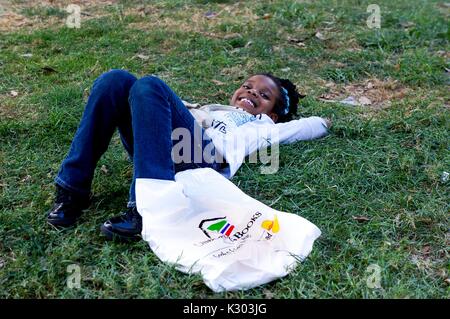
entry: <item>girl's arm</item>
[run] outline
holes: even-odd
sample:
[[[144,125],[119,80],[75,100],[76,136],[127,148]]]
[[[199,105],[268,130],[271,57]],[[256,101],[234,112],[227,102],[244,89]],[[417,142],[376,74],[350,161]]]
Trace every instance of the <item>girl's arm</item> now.
[[[244,124],[227,137],[226,150],[225,154],[237,154],[243,158],[259,149],[267,147],[273,144],[287,144],[302,140],[310,140],[322,137],[328,134],[328,129],[326,120],[320,117],[315,116],[304,118],[283,123],[275,124],[268,117],[268,121],[255,121]]]
[[[288,122],[284,123],[275,124],[274,126],[276,131],[279,137],[279,144],[286,144],[291,143],[302,140],[311,140],[322,137],[328,134],[328,128],[332,125],[330,120],[315,116],[311,116],[313,117],[304,118],[297,120],[292,120]]]

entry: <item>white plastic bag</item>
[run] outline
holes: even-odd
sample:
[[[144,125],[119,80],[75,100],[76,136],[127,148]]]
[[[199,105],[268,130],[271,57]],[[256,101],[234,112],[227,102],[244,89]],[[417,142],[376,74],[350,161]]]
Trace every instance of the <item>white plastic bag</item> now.
[[[177,173],[174,181],[151,179],[136,179],[136,192],[137,208],[143,219],[142,236],[149,244],[154,253],[164,262],[176,265],[177,269],[184,272],[200,272],[206,285],[216,292],[251,288],[287,275],[299,261],[303,260],[311,252],[314,241],[320,236],[320,231],[314,224],[299,216],[275,210],[243,193],[239,188],[220,174],[210,168],[201,168]]]

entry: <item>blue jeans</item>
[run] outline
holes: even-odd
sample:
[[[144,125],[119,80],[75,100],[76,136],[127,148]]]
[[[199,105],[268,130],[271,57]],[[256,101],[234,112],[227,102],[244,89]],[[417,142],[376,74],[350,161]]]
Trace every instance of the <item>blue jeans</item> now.
[[[204,167],[208,167],[218,170],[221,164],[214,162],[214,146],[210,153],[213,157],[207,158],[202,156],[200,160],[174,163],[172,156],[172,130],[178,128],[184,128],[190,131],[192,137],[200,137],[191,141],[191,154],[199,151],[203,154],[203,150],[212,142],[206,135],[177,95],[160,79],[154,76],[146,76],[138,80],[135,76],[124,70],[112,70],[101,75],[95,80],[79,126],[71,145],[70,151],[64,160],[54,182],[63,188],[84,195],[89,195],[95,168],[99,159],[107,149],[113,134],[117,127],[123,145],[133,163],[133,176],[130,188],[128,207],[135,206],[135,178],[148,178],[170,180],[174,180],[175,173],[183,170]],[[201,136],[195,134],[195,129]]]

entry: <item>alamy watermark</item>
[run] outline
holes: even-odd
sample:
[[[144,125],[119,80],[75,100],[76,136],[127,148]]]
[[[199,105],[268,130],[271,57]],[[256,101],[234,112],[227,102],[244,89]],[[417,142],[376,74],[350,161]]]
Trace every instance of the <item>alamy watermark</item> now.
[[[66,10],[69,14],[69,15],[66,20],[66,26],[69,28],[80,28],[81,26],[81,9],[79,5],[71,4],[67,6]]]
[[[368,272],[371,274],[367,277],[366,281],[366,284],[368,288],[373,289],[380,289],[382,288],[381,283],[381,267],[376,264],[372,264],[367,267],[366,272]]]
[[[367,8],[367,12],[371,15],[367,18],[366,23],[369,28],[372,29],[374,28],[379,29],[381,28],[381,11],[379,5],[375,4],[370,4]]]
[[[279,168],[279,133],[277,129],[261,128],[256,129],[251,134],[240,136],[233,134],[226,136],[221,136],[222,133],[218,132],[213,140],[204,132],[200,126],[195,126],[193,137],[190,130],[182,127],[174,129],[171,136],[173,144],[171,155],[174,164],[193,163],[197,164],[228,163],[238,163],[245,162],[246,156],[249,163],[258,163],[258,161],[264,165],[260,169],[261,174],[273,174],[277,172]]]
[[[66,283],[68,288],[71,289],[80,289],[81,287],[81,267],[77,264],[70,264],[69,266],[68,264],[66,271],[68,275],[67,278]]]

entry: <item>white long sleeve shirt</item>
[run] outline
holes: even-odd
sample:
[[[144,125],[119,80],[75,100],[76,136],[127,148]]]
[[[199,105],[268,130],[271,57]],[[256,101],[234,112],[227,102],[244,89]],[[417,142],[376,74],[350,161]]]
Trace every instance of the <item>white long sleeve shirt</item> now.
[[[316,116],[276,124],[269,116],[265,114],[253,115],[237,107],[215,104],[201,106],[183,101],[189,109],[196,120],[205,130],[205,132],[212,140],[217,152],[224,158],[229,165],[218,172],[230,179],[235,174],[244,161],[246,156],[252,154],[256,160],[259,155],[260,161],[267,161],[274,160],[273,156],[279,156],[276,154],[271,154],[270,159],[265,148],[273,147],[272,152],[280,144],[287,144],[302,140],[310,140],[322,137],[328,134],[328,130],[324,119]],[[259,154],[253,152],[260,151]]]

